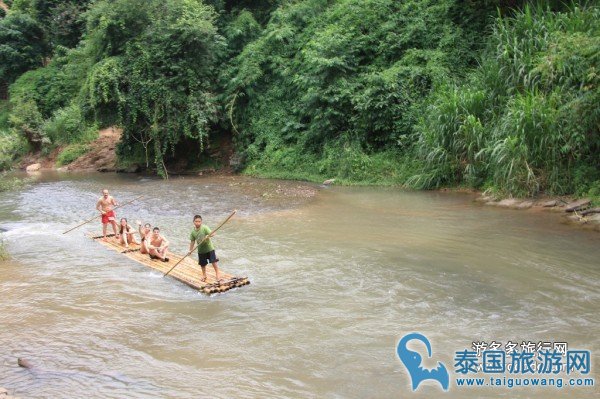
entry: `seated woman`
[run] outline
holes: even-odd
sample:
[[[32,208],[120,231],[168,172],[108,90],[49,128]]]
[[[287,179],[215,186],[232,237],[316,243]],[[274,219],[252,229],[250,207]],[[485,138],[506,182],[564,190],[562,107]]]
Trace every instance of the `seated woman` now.
[[[137,244],[137,243],[133,234],[135,232],[133,228],[127,223],[127,219],[125,218],[121,218],[120,223],[120,243],[125,245],[125,247],[129,248],[129,243]]]

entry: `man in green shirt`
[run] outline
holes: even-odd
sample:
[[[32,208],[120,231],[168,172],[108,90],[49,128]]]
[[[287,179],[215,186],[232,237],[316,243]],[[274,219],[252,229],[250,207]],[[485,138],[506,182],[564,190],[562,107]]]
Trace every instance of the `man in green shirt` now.
[[[198,250],[199,264],[201,267],[203,276],[201,279],[204,283],[207,279],[206,271],[205,268],[209,261],[211,263],[215,271],[216,280],[221,281],[218,265],[219,260],[216,256],[213,244],[210,239],[214,234],[208,226],[202,224],[202,217],[199,215],[195,215],[193,221],[195,227],[190,234],[190,247],[189,251],[191,252],[196,244],[198,245]]]

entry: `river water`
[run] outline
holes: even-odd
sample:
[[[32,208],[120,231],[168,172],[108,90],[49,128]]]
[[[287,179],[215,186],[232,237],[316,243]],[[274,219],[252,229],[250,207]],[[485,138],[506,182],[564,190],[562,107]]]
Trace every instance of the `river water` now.
[[[0,384],[23,398],[66,398],[89,397],[116,398],[267,398],[532,397],[598,397],[599,388],[459,388],[454,382],[446,394],[434,380],[423,383],[413,394],[407,372],[395,353],[401,336],[418,330],[432,342],[434,356],[423,364],[430,369],[442,360],[454,380],[454,352],[470,348],[473,341],[540,341],[567,342],[569,347],[592,351],[592,377],[596,378],[600,349],[600,235],[561,224],[557,215],[508,210],[476,204],[469,194],[405,191],[395,188],[337,187],[319,189],[315,197],[303,198],[301,185],[309,192],[316,186],[238,177],[173,178],[168,181],[132,175],[101,174],[41,175],[36,182],[13,192],[0,194],[0,229],[13,260],[0,263]],[[94,204],[105,186],[121,203],[142,194],[146,197],[116,213],[132,220],[140,219],[161,227],[174,252],[185,252],[193,214],[200,212],[212,228],[234,208],[239,214],[213,239],[224,271],[249,277],[252,284],[211,298],[86,239],[85,232],[100,230],[100,223],[92,223],[63,236],[61,232],[92,216]],[[17,357],[27,358],[36,367],[30,371],[16,366]],[[425,346],[411,345],[413,349],[425,354]]]

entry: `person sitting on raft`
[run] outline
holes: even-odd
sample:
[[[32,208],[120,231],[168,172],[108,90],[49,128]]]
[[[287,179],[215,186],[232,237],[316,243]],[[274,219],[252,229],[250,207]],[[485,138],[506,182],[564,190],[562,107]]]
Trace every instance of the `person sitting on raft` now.
[[[120,243],[125,245],[126,248],[129,248],[129,243],[137,244],[134,235],[134,230],[127,222],[127,218],[120,218],[120,228],[119,232],[120,236]]]
[[[149,254],[149,250],[148,245],[150,238],[152,234],[152,228],[151,224],[147,223],[142,228],[142,222],[138,220],[137,222],[138,228],[139,233],[141,237],[140,252],[142,254]]]
[[[169,244],[168,240],[160,234],[160,229],[154,226],[152,235],[150,236],[148,248],[149,250],[149,254],[151,259],[159,259],[168,263],[169,259],[166,255]]]

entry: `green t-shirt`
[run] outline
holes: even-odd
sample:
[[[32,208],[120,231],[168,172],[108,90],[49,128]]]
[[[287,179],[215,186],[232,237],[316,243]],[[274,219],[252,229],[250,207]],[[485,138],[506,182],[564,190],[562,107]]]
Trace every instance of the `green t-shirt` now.
[[[195,241],[198,245],[205,237],[211,233],[211,229],[207,226],[203,224],[199,229],[193,229],[190,235],[190,241]],[[198,253],[202,254],[203,253],[207,253],[215,249],[212,243],[210,238],[205,240],[202,244],[198,246]]]

